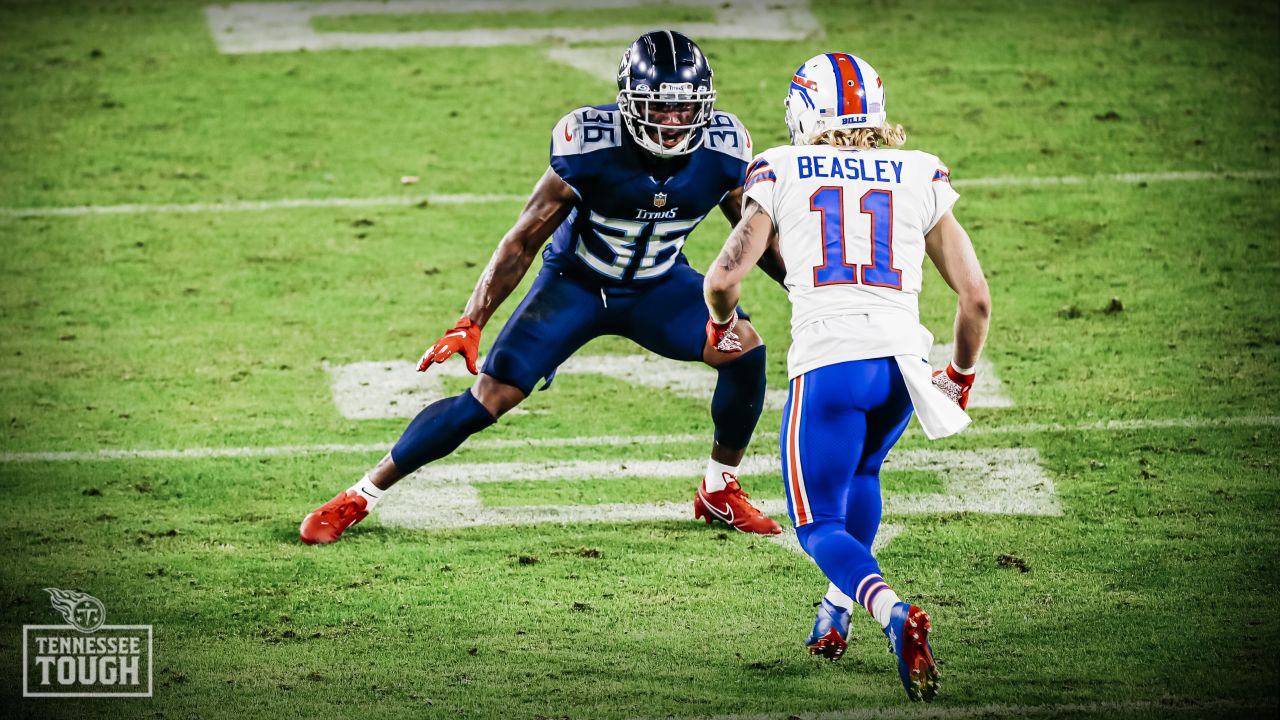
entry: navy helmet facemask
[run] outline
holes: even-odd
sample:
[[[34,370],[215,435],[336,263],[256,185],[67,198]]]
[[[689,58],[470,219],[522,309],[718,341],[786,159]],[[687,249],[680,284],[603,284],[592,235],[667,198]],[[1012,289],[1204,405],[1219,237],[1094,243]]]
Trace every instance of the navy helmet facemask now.
[[[698,45],[682,34],[674,31],[654,31],[641,36],[623,53],[618,76],[618,107],[631,137],[642,148],[660,157],[681,156],[697,150],[705,140],[705,128],[711,122],[715,97],[710,66]]]

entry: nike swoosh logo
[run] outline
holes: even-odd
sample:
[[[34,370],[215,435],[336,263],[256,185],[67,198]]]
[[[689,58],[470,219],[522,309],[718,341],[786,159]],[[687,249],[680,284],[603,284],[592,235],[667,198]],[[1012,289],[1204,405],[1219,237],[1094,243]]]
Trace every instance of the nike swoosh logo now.
[[[566,125],[564,135],[566,141],[572,141],[572,136],[570,130]]]
[[[732,524],[735,516],[731,506],[727,502],[723,510],[715,507],[709,500],[706,495],[699,490],[699,492],[704,504],[708,510],[721,519]]]
[[[453,337],[466,337],[466,333],[462,331],[458,332],[447,334],[441,340]]]

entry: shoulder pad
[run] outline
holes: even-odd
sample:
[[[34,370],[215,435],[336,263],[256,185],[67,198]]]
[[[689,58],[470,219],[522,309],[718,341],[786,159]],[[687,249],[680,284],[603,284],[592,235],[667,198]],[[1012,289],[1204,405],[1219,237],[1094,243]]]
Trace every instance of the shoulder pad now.
[[[785,162],[786,156],[794,151],[797,146],[787,145],[782,145],[762,150],[752,159],[751,166],[753,167],[760,162],[778,164]]]
[[[914,153],[918,159],[919,164],[926,174],[926,177],[932,182],[944,182],[950,184],[951,181],[949,168],[935,155],[922,151],[915,151]]]
[[[562,118],[556,125],[552,132],[551,156],[577,155],[620,146],[622,140],[619,113],[616,109],[603,109],[595,107],[584,107],[573,111]]]
[[[745,127],[736,116],[728,112],[716,111],[713,115],[710,123],[706,129],[707,137],[704,144],[708,149],[727,154],[744,162],[750,161],[753,153],[750,136]]]
[[[743,188],[748,190],[759,182],[776,181],[778,176],[775,168],[784,167],[786,163],[785,146],[772,148],[763,151],[750,162],[747,169],[747,178]]]

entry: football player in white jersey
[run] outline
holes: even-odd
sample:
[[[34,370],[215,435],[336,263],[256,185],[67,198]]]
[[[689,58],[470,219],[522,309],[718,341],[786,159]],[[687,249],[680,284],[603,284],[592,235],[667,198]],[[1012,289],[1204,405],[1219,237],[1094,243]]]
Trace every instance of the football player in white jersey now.
[[[951,212],[958,195],[950,184],[949,171],[933,154],[895,149],[906,140],[901,125],[886,125],[885,92],[881,78],[866,61],[846,53],[828,53],[811,58],[794,73],[785,104],[792,144],[763,151],[748,169],[742,217],[706,276],[704,289],[711,316],[707,334],[718,347],[731,350],[736,343],[734,312],[743,278],[763,254],[778,254],[785,267],[785,283],[793,308],[789,357],[790,396],[783,414],[780,445],[789,512],[801,545],[832,582],[807,644],[812,652],[837,660],[846,647],[852,602],[865,607],[880,623],[898,659],[899,676],[910,699],[930,701],[938,690],[938,673],[928,639],[932,624],[923,609],[902,600],[882,577],[871,549],[881,518],[880,466],[914,411],[930,439],[960,432],[970,420],[964,410],[988,327],[990,302],[987,284],[968,235]],[[933,337],[920,323],[917,304],[926,254],[958,296],[954,357],[945,369],[931,375],[927,360]]]

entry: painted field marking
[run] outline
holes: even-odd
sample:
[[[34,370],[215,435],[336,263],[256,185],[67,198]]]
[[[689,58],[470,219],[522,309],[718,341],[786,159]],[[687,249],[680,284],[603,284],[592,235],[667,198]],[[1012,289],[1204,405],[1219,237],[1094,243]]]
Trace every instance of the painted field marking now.
[[[960,187],[1017,187],[1089,185],[1101,181],[1134,184],[1159,182],[1194,182],[1229,179],[1246,180],[1263,180],[1280,178],[1280,170],[1237,170],[1220,172],[1198,171],[1179,171],[1144,173],[1127,173],[1086,176],[1058,176],[1036,177],[1002,176],[982,178],[956,179],[950,184]]]
[[[429,465],[393,486],[375,512],[385,526],[421,529],[438,529],[501,525],[524,525],[550,523],[629,522],[690,519],[692,501],[580,505],[484,506],[478,487],[486,482],[587,480],[630,481],[636,478],[689,477],[692,490],[706,462],[702,459],[669,461],[621,461],[613,460]],[[980,513],[1056,516],[1062,515],[1052,481],[1040,466],[1038,451],[1034,449],[908,450],[891,455],[885,469],[929,472],[943,479],[944,492],[886,494],[884,508],[885,515]],[[777,455],[748,457],[743,475],[763,475],[781,472]],[[763,499],[755,504],[765,513],[777,516],[786,512],[785,499]]]
[[[392,207],[439,204],[515,203],[527,201],[527,196],[510,194],[443,194],[433,195],[343,198],[288,199],[178,204],[131,204],[99,206],[38,207],[0,207],[0,217],[73,217],[93,215],[240,212],[303,208]],[[954,187],[1012,187],[1073,186],[1112,183],[1190,182],[1228,180],[1268,180],[1280,178],[1280,171],[1260,170],[1239,170],[1215,173],[1194,172],[1129,173],[1086,176],[1002,177],[956,179],[951,182]]]
[[[445,378],[470,380],[471,376],[461,361],[441,363],[423,374],[416,371],[416,361],[370,361],[339,365],[325,365],[335,403],[342,417],[358,420],[412,418],[425,406],[452,393],[445,390]],[[571,357],[558,369],[556,383],[573,382],[565,376],[589,374],[605,376],[634,387],[671,392],[677,396],[706,401],[711,399],[717,377],[715,370],[701,363],[671,360],[646,351],[625,355],[579,354]],[[1011,407],[1014,403],[1006,394],[993,366],[985,357],[978,363],[978,378],[973,392],[971,408]],[[952,344],[938,344],[931,349],[930,363],[940,369],[951,359]],[[766,391],[766,409],[778,410],[785,406],[788,391],[780,388]],[[527,406],[536,406],[540,396],[535,392],[516,412]]]
[[[511,0],[393,0],[352,2],[240,3],[205,7],[209,29],[221,54],[237,54],[377,48],[518,46],[593,42],[628,43],[653,28],[635,25],[599,25],[587,27],[477,27],[454,31],[378,32],[320,32],[313,27],[314,18],[377,15],[487,13],[510,12]],[[705,8],[712,14],[711,22],[685,23],[671,28],[701,39],[747,39],[789,41],[805,39],[821,28],[803,0],[666,0],[670,5]],[[570,10],[634,8],[634,0],[522,0],[520,11]],[[615,70],[621,46],[612,54]]]
[[[259,201],[234,201],[218,203],[158,204],[128,204],[104,206],[83,206],[40,208],[0,208],[0,215],[16,217],[49,217],[130,214],[168,214],[234,212],[242,212],[305,208],[349,208],[407,206],[441,204],[471,204],[505,202],[524,202],[528,197],[519,195],[485,194],[451,194],[453,195],[392,196],[356,198],[286,199]]]
[[[599,80],[612,83],[616,82],[619,66],[620,53],[616,47],[591,47],[581,48],[577,47],[553,48],[548,51],[548,58],[579,70]]]
[[[1272,716],[1280,706],[1280,698],[1262,698],[1252,701],[1226,700],[1203,700],[1188,698],[1166,698],[1161,700],[1120,702],[1071,703],[1032,705],[994,704],[963,706],[931,705],[855,708],[830,712],[798,713],[789,712],[708,716],[656,716],[631,720],[961,720],[973,718],[1092,716],[1102,713],[1119,716],[1156,712],[1171,715],[1189,713],[1210,718],[1224,711],[1258,710],[1258,717]]]
[[[64,462],[173,459],[259,458],[338,454],[381,454],[390,449],[395,439],[375,443],[329,443],[298,445],[238,447],[199,447],[176,449],[104,449],[85,451],[40,451],[0,453],[0,463],[31,462]],[[1026,435],[1030,434],[1135,431],[1159,429],[1207,429],[1241,427],[1280,427],[1280,415],[1262,415],[1215,418],[1198,417],[1094,421],[1074,424],[1056,423],[1026,423],[997,426],[970,426],[963,435]],[[710,441],[711,434],[703,433],[656,435],[613,435],[548,438],[476,439],[468,441],[465,447],[469,449],[502,449],[570,447],[611,447],[675,445]],[[777,433],[762,431],[755,434],[753,444],[756,449],[776,443]],[[913,424],[907,431],[908,436],[920,434]],[[777,447],[770,447],[767,452],[772,453]]]

